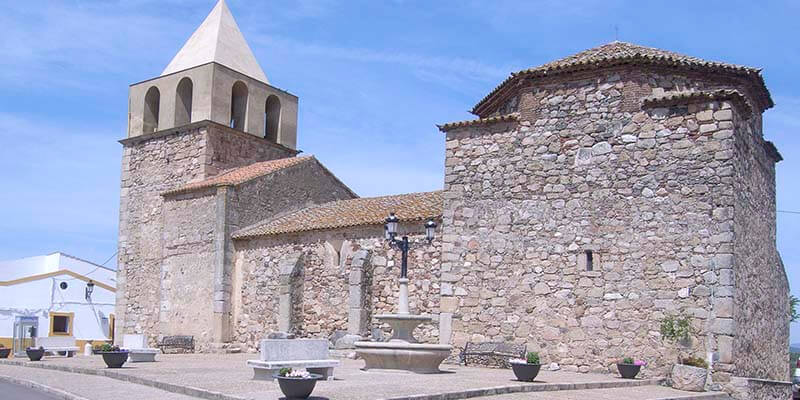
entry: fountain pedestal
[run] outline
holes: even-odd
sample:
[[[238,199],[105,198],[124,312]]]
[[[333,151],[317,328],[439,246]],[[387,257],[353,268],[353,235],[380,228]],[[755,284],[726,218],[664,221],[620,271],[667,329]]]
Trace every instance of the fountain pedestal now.
[[[364,371],[374,369],[393,371],[408,371],[418,373],[438,373],[441,362],[449,356],[453,346],[418,343],[413,334],[416,327],[422,323],[431,321],[432,317],[420,315],[413,315],[408,313],[408,279],[400,278],[400,294],[397,314],[384,314],[375,316],[377,320],[388,323],[392,328],[392,337],[386,342],[369,342],[363,341],[355,342],[356,354],[365,361]]]

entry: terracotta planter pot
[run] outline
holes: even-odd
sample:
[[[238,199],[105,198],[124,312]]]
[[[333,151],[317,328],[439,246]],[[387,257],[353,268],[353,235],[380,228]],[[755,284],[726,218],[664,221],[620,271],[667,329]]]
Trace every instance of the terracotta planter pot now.
[[[26,349],[26,353],[30,361],[40,361],[44,355],[45,351],[44,349]]]
[[[533,381],[538,374],[541,368],[541,364],[535,364],[511,363],[512,368],[517,380],[522,381],[529,382]]]
[[[0,349],[0,359],[2,359],[9,358],[11,350],[10,348],[2,348],[4,349]]]
[[[641,369],[641,365],[630,364],[626,364],[618,363],[617,366],[619,372],[622,378],[627,379],[633,379],[637,376]]]
[[[316,374],[310,374],[310,378],[305,378],[283,377],[278,375],[274,375],[274,378],[278,380],[281,391],[287,399],[307,399],[314,390],[317,380],[322,378],[322,375]]]
[[[120,368],[124,365],[127,360],[129,355],[127,351],[117,351],[115,352],[100,352],[101,355],[108,368]]]

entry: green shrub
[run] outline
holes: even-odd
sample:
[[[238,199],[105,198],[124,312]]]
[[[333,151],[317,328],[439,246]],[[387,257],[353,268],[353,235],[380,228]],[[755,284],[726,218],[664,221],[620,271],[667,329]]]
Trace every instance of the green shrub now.
[[[704,359],[697,357],[688,357],[681,360],[681,364],[689,366],[707,369],[708,368],[708,364],[707,363]]]
[[[687,316],[666,316],[662,321],[660,327],[660,332],[663,338],[673,342],[685,342],[689,340],[692,329],[690,321]]]
[[[634,364],[634,359],[630,357],[626,357],[622,359],[622,364]]]
[[[538,353],[539,352],[528,352],[526,355],[526,359],[527,363],[532,364],[540,364],[540,357]]]
[[[290,373],[291,373],[292,369],[290,368],[281,368],[279,371],[279,376],[284,376],[284,377]]]

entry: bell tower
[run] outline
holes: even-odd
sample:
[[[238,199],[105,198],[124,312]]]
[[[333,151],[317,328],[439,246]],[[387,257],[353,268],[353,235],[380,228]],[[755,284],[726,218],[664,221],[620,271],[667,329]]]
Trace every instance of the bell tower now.
[[[245,40],[224,0],[220,0],[159,77],[131,85],[129,93],[128,123],[126,137],[119,142],[123,145],[121,180],[116,316],[115,335],[145,334],[150,346],[175,323],[169,319],[170,299],[165,293],[170,284],[168,278],[175,259],[185,256],[196,258],[182,264],[181,272],[200,277],[192,288],[205,291],[194,295],[203,310],[212,310],[203,324],[210,327],[201,334],[203,342],[227,342],[230,310],[230,234],[232,227],[226,224],[232,214],[226,210],[229,199],[224,195],[202,193],[204,199],[221,198],[211,210],[201,207],[191,208],[192,215],[184,216],[194,231],[180,235],[177,245],[171,238],[164,222],[180,201],[164,202],[165,193],[189,183],[205,180],[229,170],[267,161],[297,156],[296,143],[298,98],[271,85]],[[205,251],[197,251],[196,246],[206,246]]]
[[[220,0],[208,16],[158,77],[134,84],[130,88],[129,101],[128,138],[176,128],[200,121],[211,121],[270,141],[292,149],[296,149],[298,98],[285,91],[270,85],[266,75],[253,54],[224,0]]]

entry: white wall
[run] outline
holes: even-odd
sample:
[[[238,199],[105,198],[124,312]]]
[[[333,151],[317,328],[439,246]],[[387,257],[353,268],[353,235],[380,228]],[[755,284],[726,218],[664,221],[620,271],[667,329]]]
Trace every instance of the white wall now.
[[[12,337],[14,320],[17,315],[28,316],[37,316],[39,320],[38,336],[47,336],[49,332],[49,312],[70,312],[75,313],[73,321],[73,335],[76,339],[87,340],[108,340],[108,321],[102,321],[114,312],[115,294],[96,285],[90,303],[85,300],[85,294],[86,282],[67,275],[61,275],[54,277],[8,286],[0,286],[0,337]],[[58,286],[62,282],[66,282],[68,287],[63,290]]]

